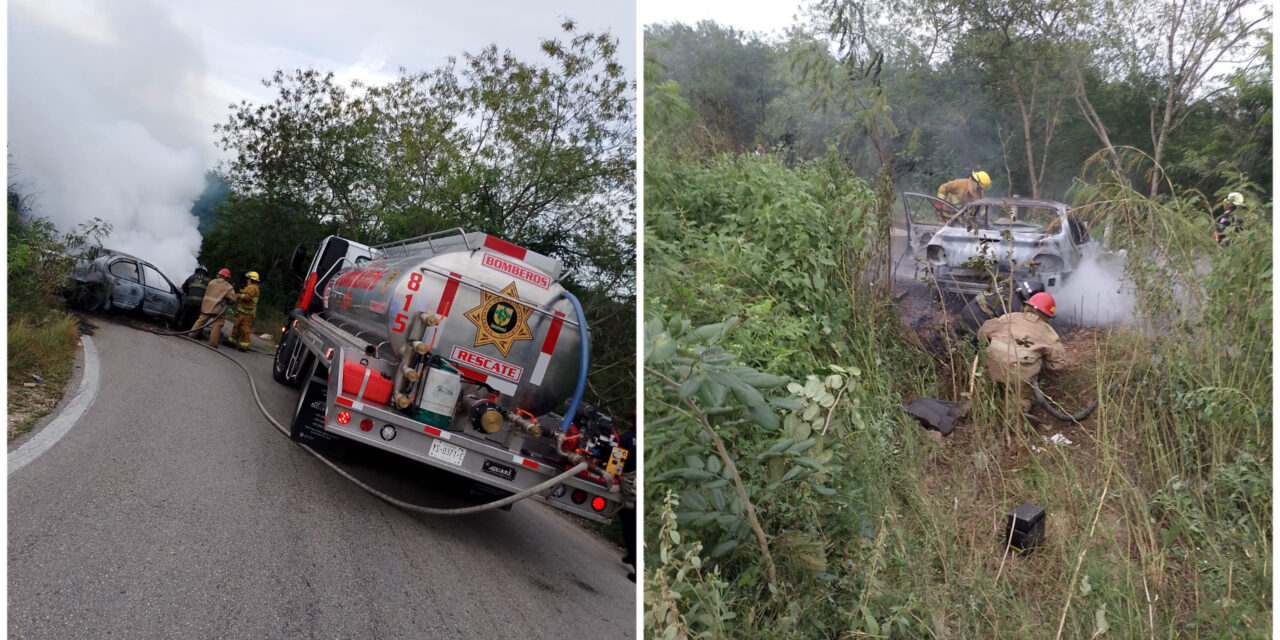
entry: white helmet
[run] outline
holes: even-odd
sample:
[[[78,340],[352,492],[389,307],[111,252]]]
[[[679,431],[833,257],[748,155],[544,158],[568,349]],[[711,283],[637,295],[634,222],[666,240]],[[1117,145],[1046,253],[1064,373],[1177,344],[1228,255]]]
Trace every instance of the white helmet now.
[[[1242,194],[1238,192],[1231,192],[1226,196],[1226,201],[1236,206],[1241,206],[1244,202],[1244,198]]]

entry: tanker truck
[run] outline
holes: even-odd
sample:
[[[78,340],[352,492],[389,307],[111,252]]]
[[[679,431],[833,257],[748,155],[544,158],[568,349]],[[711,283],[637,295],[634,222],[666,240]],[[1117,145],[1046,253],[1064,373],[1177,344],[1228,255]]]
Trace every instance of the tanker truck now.
[[[579,302],[559,284],[566,273],[561,262],[484,233],[456,229],[373,247],[332,235],[319,244],[274,356],[273,379],[301,390],[289,434],[296,441],[322,449],[356,442],[469,478],[495,495],[506,496],[530,489],[584,462],[584,470],[532,497],[599,523],[608,521],[620,506],[618,480],[627,452],[619,447],[610,417],[581,402],[589,356],[589,333]],[[290,268],[299,273],[307,252],[298,246]],[[564,416],[551,413],[568,399]]]

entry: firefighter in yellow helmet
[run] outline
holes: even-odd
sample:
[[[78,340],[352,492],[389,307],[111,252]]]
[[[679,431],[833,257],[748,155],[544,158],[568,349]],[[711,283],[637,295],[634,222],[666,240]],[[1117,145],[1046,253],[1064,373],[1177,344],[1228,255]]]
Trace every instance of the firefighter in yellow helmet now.
[[[1027,413],[1031,408],[1033,393],[1030,384],[1038,379],[1042,369],[1055,372],[1065,369],[1067,365],[1065,348],[1056,332],[1048,322],[1056,313],[1056,303],[1050,294],[1042,291],[1031,296],[1021,311],[1012,312],[987,321],[979,328],[978,337],[988,344],[982,352],[982,359],[993,381],[1017,387],[1022,412]]]
[[[239,299],[236,311],[236,317],[231,340],[240,351],[248,351],[250,347],[250,341],[253,319],[256,313],[256,307],[260,295],[259,286],[259,274],[255,271],[250,271],[245,275],[248,280],[246,285],[239,293]]]
[[[1229,236],[1242,230],[1242,224],[1237,209],[1244,204],[1244,196],[1238,192],[1230,192],[1215,212],[1215,224],[1214,231],[1211,237],[1217,242],[1224,245],[1230,244]]]
[[[988,174],[984,171],[974,171],[969,178],[961,178],[944,183],[938,188],[937,198],[946,200],[956,205],[963,205],[983,197],[983,190],[990,186],[991,180]]]

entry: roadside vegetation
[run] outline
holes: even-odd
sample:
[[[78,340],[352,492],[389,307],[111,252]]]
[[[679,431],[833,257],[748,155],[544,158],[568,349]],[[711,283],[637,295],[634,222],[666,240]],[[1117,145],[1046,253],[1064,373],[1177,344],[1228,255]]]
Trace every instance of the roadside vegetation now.
[[[706,23],[649,28],[649,52],[669,62],[647,68],[645,194],[645,636],[677,638],[1269,637],[1271,625],[1272,224],[1269,174],[1252,173],[1254,145],[1218,146],[1212,137],[1180,138],[1157,164],[1148,145],[1103,145],[1080,117],[1075,136],[1055,136],[1046,153],[1060,163],[1042,182],[1043,195],[1090,205],[1095,240],[1110,228],[1110,249],[1123,256],[1141,321],[1125,327],[1066,331],[1071,369],[1043,382],[1050,398],[1073,411],[1119,383],[1082,424],[1030,425],[1009,409],[1001,390],[971,367],[975,350],[966,343],[931,344],[899,319],[884,263],[890,252],[894,189],[930,187],[968,168],[1009,166],[1001,192],[1025,189],[1032,173],[1017,134],[987,158],[947,144],[912,147],[923,131],[903,103],[926,108],[918,94],[940,90],[961,67],[910,66],[900,52],[881,50],[884,84],[870,83],[853,57],[814,62],[804,33],[774,45]],[[971,401],[962,427],[946,439],[921,428],[902,408],[913,398]],[[1046,510],[1046,543],[1025,557],[1006,551],[1006,515],[1024,501]],[[1211,209],[1227,189],[1246,193],[1243,231],[1221,246],[1210,240]],[[742,84],[715,80],[731,74],[779,82],[794,99],[766,107],[732,95]],[[1179,108],[1201,113],[1270,89],[1269,76],[1256,75],[1248,91],[1224,90],[1209,101],[1188,98]],[[789,75],[788,56],[839,72],[835,84]],[[1159,95],[1159,77],[1137,86],[1117,82],[1101,94],[1117,101],[1140,89]],[[812,17],[840,33],[841,3],[820,3]],[[1016,109],[981,123],[992,130],[1021,131]],[[774,116],[799,125],[794,138],[767,136]],[[958,25],[955,38],[979,47],[977,22]],[[967,100],[993,99],[993,85],[978,81]],[[886,78],[913,70],[916,94]],[[1121,105],[1095,97],[1099,113],[1121,114]],[[814,123],[856,121],[842,135]],[[912,164],[944,167],[926,178],[912,173]],[[764,139],[768,154],[736,153]],[[1050,434],[1067,435],[1071,446],[1046,444]],[[1149,179],[1152,166],[1162,168],[1155,189]],[[806,151],[788,140],[816,140]],[[1270,106],[1256,114],[1269,124]]]
[[[74,263],[86,242],[99,239],[111,230],[99,220],[83,225],[72,233],[60,234],[52,223],[31,213],[31,198],[11,184],[7,192],[8,219],[7,257],[8,439],[12,440],[28,431],[58,403],[71,376],[79,335],[78,319],[67,311],[61,295]]]

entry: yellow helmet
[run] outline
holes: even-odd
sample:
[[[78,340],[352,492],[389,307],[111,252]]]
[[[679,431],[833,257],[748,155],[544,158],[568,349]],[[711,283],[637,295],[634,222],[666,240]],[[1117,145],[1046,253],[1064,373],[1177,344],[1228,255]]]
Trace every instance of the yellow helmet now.
[[[254,281],[258,281],[260,279],[257,271],[251,271],[246,274],[247,278]]]
[[[977,171],[972,173],[972,178],[978,181],[982,188],[985,189],[989,187],[991,183],[991,180],[988,174],[984,171]]]

